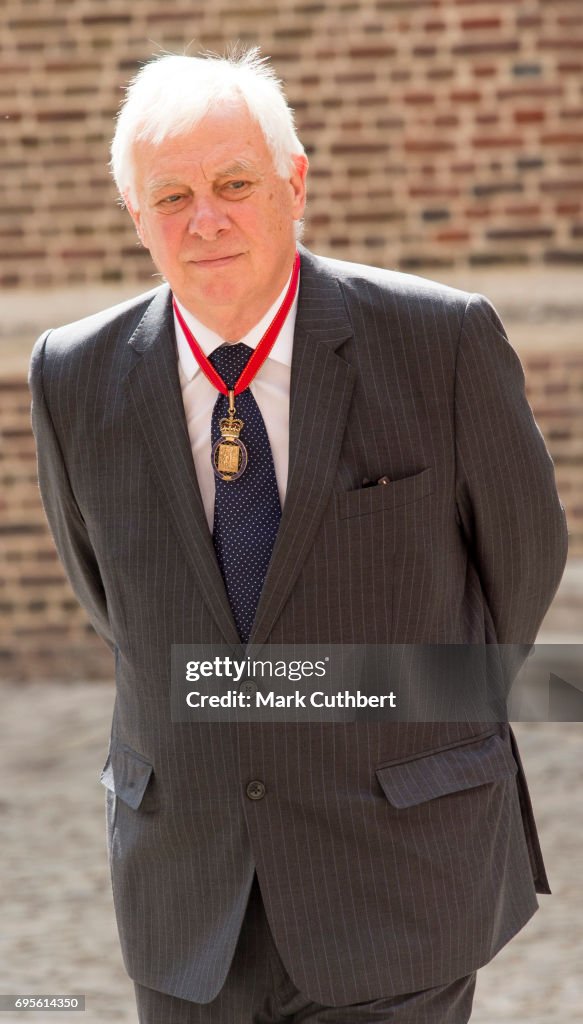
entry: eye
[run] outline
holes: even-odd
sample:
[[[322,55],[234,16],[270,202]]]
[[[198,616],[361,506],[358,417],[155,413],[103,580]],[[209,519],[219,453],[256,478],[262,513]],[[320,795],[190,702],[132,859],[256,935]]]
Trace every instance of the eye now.
[[[244,195],[249,191],[251,184],[248,180],[238,179],[237,180],[227,181],[222,187],[222,191],[229,197],[238,198]]]
[[[188,201],[188,195],[181,193],[173,193],[162,197],[156,201],[156,207],[159,212],[165,214],[172,214],[184,209]]]

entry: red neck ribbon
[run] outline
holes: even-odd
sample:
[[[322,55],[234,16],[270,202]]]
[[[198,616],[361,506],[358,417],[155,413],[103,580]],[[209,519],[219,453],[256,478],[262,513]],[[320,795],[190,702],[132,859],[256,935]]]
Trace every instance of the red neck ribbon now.
[[[287,291],[282,303],[269,326],[262,337],[237,381],[233,390],[235,396],[246,390],[269,355],[284,323],[297,293],[300,265],[300,253],[296,252],[292,274]],[[220,376],[207,358],[185,321],[173,297],[173,308],[182,329],[193,353],[202,371],[213,386],[224,395],[229,396],[229,390]]]

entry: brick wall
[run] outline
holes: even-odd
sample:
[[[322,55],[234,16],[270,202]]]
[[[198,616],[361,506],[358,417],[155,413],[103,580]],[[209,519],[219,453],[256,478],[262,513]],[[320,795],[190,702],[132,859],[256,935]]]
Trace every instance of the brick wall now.
[[[30,398],[25,379],[0,382],[0,679],[61,678],[106,678],[112,674],[111,654],[89,624],[65,578],[46,524],[38,493],[34,440],[30,425]]]
[[[209,48],[221,52],[228,40],[261,45],[285,82],[313,166],[306,241],[317,250],[381,265],[440,268],[466,263],[570,263],[583,261],[583,11],[580,0],[326,0],[212,0],[135,0],[4,0],[2,7],[2,64],[0,80],[4,118],[0,157],[3,186],[0,202],[0,279],[11,288],[151,278],[148,256],[139,248],[129,219],[115,204],[115,194],[105,168],[112,125],[124,82],[153,51]]]

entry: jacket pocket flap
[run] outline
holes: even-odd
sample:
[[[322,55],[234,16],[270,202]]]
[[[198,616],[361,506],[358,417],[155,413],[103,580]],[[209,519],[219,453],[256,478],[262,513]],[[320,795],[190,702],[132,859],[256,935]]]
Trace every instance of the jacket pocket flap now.
[[[452,793],[511,778],[518,770],[510,749],[500,736],[495,734],[475,743],[470,743],[398,763],[377,768],[376,775],[385,795],[395,808],[407,808]]]
[[[105,787],[123,800],[130,807],[136,811],[140,805],[153,770],[152,765],[130,748],[115,745],[111,748],[105,765],[101,773],[100,780]]]

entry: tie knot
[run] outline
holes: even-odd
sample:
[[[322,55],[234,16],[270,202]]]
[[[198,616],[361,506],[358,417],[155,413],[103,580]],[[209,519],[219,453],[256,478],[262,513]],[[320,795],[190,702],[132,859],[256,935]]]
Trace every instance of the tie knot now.
[[[240,342],[235,344],[225,344],[216,348],[209,356],[209,361],[222,378],[228,388],[232,389],[245,367],[253,351],[252,347]]]

